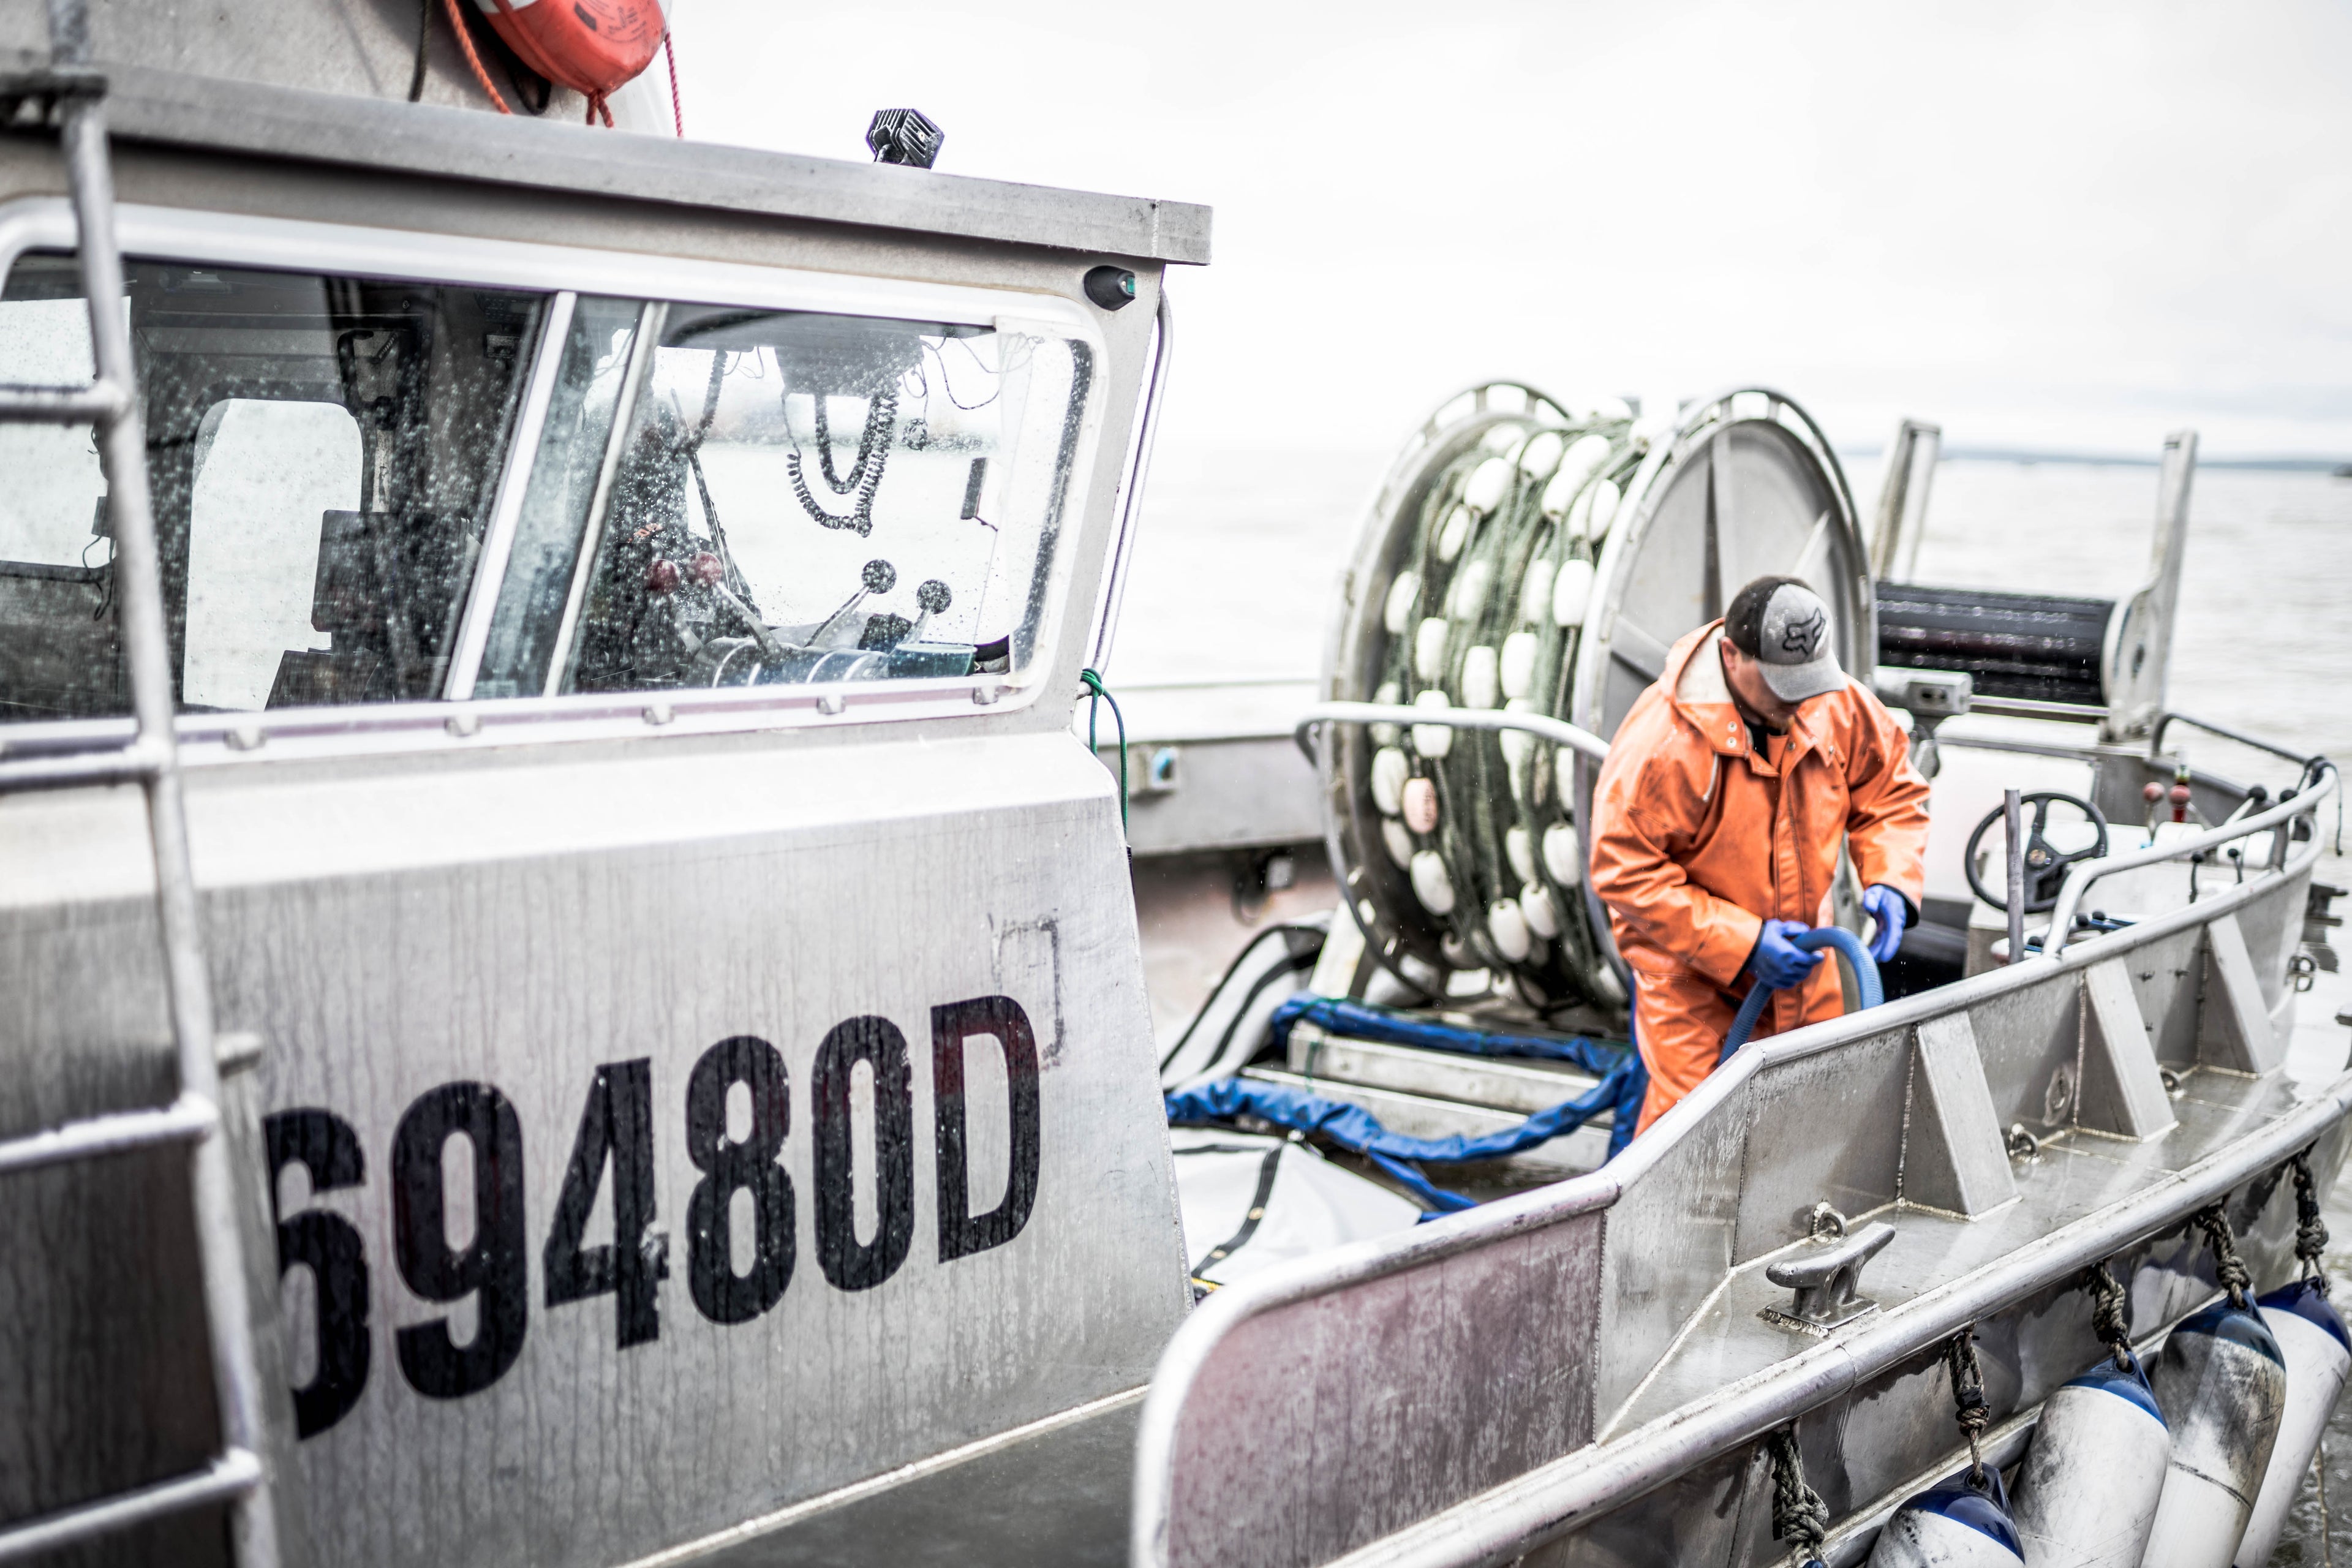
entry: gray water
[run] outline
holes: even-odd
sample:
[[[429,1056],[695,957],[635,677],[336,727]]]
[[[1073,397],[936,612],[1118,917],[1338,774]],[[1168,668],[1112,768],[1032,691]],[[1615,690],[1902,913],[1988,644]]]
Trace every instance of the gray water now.
[[[1120,683],[1314,675],[1319,668],[1332,591],[1391,454],[1386,449],[1303,453],[1163,446],[1151,479],[1113,668]],[[2352,708],[2344,677],[2352,653],[2352,481],[2308,472],[2208,469],[2197,475],[2171,679],[2172,706],[2312,750],[2352,758]],[[1938,468],[1916,575],[1926,582],[2115,597],[2146,580],[2156,506],[2154,467],[1952,460]],[[1852,459],[1848,474],[1866,511],[1876,489],[1877,458]]]
[[[1314,676],[1319,672],[1333,592],[1390,454],[1382,450],[1297,454],[1171,446],[1156,463],[1109,679],[1115,685]],[[2305,472],[2208,469],[2196,476],[2170,679],[2170,707],[2309,752],[2352,759],[2352,480]],[[1923,582],[2108,597],[2132,593],[2148,574],[2158,475],[2154,467],[1954,460],[1938,468],[1916,574]],[[2273,1564],[2352,1563],[2352,1399],[2341,1404]],[[2336,1009],[2352,996],[2341,975],[2327,975],[2303,1001],[2293,1071],[2330,1077],[2344,1065],[2342,1030],[2328,1032]],[[2352,1182],[2339,1182],[2329,1208],[2331,1277],[2352,1281]],[[2244,778],[2279,778],[2276,767],[2239,749],[2185,736],[2199,761]],[[1878,481],[1875,458],[1848,463],[1865,510]],[[2331,856],[2317,874],[2352,887],[2352,865]]]

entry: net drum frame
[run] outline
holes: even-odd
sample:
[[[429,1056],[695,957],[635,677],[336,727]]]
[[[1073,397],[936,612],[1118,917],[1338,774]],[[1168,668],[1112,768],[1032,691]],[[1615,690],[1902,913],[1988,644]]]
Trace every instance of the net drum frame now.
[[[1335,626],[1325,683],[1332,699],[1509,708],[1562,718],[1606,738],[1660,670],[1672,642],[1715,617],[1745,581],[1771,572],[1803,577],[1830,603],[1841,663],[1866,669],[1875,641],[1872,586],[1850,487],[1820,426],[1788,397],[1765,388],[1740,388],[1685,405],[1674,419],[1636,419],[1622,403],[1576,412],[1519,383],[1487,383],[1451,400],[1421,428],[1389,473],[1368,518]],[[1374,958],[1416,990],[1443,994],[1450,973],[1484,968],[1507,980],[1523,1003],[1556,1017],[1623,1015],[1625,973],[1584,869],[1595,766],[1521,734],[1346,725],[1334,730],[1322,755],[1332,855]]]

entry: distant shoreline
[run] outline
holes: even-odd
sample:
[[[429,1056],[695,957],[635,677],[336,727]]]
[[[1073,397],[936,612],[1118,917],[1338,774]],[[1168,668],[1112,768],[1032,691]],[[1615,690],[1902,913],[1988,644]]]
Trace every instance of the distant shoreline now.
[[[2153,457],[2029,450],[2010,448],[1954,447],[1943,449],[1941,459],[2032,464],[2156,468],[2160,458]],[[2264,470],[2344,475],[2352,468],[2352,460],[2334,458],[2295,457],[2216,458],[2200,456],[2197,466],[2201,469]],[[1836,448],[1841,460],[1882,458],[1884,447],[1840,447]]]

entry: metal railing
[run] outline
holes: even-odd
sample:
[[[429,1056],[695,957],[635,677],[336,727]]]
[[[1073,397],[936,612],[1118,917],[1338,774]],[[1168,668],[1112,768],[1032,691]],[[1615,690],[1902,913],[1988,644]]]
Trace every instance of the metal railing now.
[[[103,79],[90,68],[87,0],[49,0],[51,67],[0,83],[0,97],[41,106],[58,123],[78,233],[77,254],[88,311],[95,379],[86,386],[0,386],[0,421],[93,424],[108,488],[119,627],[136,725],[128,743],[113,753],[0,765],[0,791],[60,784],[91,774],[142,784],[147,805],[166,999],[175,1049],[178,1093],[170,1106],[109,1114],[0,1142],[0,1175],[177,1142],[189,1145],[193,1215],[214,1387],[222,1429],[220,1449],[198,1470],[0,1526],[0,1562],[20,1560],[187,1510],[227,1503],[236,1560],[247,1568],[275,1568],[279,1554],[265,1454],[265,1418],[233,1173],[220,1130],[220,1090],[212,1002],[189,851],[175,733],[172,660],[146,463],[146,443],[117,240]]]
[[[2352,1072],[2216,1152],[2001,1258],[1888,1310],[1866,1323],[1726,1385],[1715,1398],[1582,1446],[1348,1552],[1333,1568],[1484,1568],[1507,1563],[1634,1500],[1690,1469],[1853,1391],[2016,1300],[2074,1278],[2084,1267],[2145,1241],[2304,1149],[2352,1110]],[[1223,1342],[1249,1321],[1283,1309],[1610,1208],[1665,1154],[1665,1142],[1642,1138],[1603,1169],[1423,1226],[1277,1266],[1217,1292],[1199,1306],[1162,1355],[1142,1412],[1133,1496],[1129,1568],[1166,1568],[1174,1512],[1179,1415]],[[1695,1126],[1773,1065],[2031,991],[2106,959],[2087,948],[2055,963],[2010,965],[1760,1044],[1710,1074],[1674,1114]],[[2234,913],[2261,889],[2252,882],[2113,934],[2126,949]]]
[[[1609,743],[1580,727],[1541,714],[1492,710],[1391,705],[1335,700],[1315,704],[1305,710],[1295,730],[1295,738],[1310,761],[1316,760],[1311,732],[1326,723],[1393,723],[1401,727],[1416,725],[1492,731],[1516,731],[1571,748],[1597,762],[1607,758]]]
[[[2052,911],[2042,955],[2053,960],[2063,953],[2071,939],[2074,918],[2089,888],[2101,878],[2138,868],[2202,855],[2217,847],[2263,832],[2283,831],[2297,817],[2314,816],[2313,832],[2316,836],[2315,810],[2342,787],[2336,769],[2323,759],[2312,759],[2319,776],[2309,787],[2289,799],[2203,832],[2077,864],[2070,869]],[[2268,869],[2281,869],[2286,860],[2284,837],[2274,837]]]

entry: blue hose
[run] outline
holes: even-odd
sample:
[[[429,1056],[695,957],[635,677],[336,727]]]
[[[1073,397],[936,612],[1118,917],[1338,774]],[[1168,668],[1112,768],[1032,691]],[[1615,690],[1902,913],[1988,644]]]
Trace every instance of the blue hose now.
[[[1824,947],[1833,947],[1845,955],[1853,966],[1860,987],[1860,1008],[1874,1008],[1883,1004],[1884,993],[1876,964],[1859,938],[1842,928],[1824,925],[1788,937],[1790,943],[1802,951],[1816,952]],[[1751,988],[1738,1013],[1719,1052],[1718,1066],[1746,1044],[1774,989],[1759,980]]]

